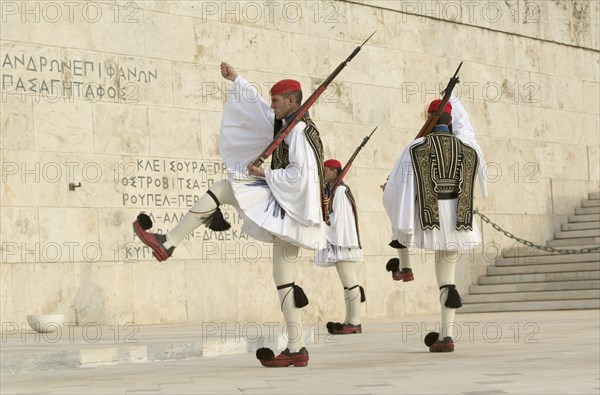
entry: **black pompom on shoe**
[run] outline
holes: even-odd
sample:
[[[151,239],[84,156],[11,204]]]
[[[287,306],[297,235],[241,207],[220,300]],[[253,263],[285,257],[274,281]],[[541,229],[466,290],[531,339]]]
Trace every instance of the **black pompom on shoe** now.
[[[260,360],[270,360],[274,359],[275,356],[273,351],[269,348],[261,347],[263,348],[259,348],[256,352],[256,358]]]
[[[429,347],[433,345],[438,339],[439,337],[439,333],[437,332],[430,332],[425,336],[424,341],[425,345]]]
[[[144,213],[140,213],[137,217],[137,219],[140,225],[144,230],[148,230],[152,228],[153,224],[151,219],[148,215]]]
[[[389,271],[394,272],[400,270],[399,268],[400,266],[400,262],[398,258],[393,258],[389,260],[386,265],[386,270]]]

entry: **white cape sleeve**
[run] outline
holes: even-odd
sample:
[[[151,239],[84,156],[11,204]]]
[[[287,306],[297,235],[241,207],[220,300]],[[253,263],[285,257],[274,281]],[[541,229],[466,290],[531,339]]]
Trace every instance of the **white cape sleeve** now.
[[[224,108],[220,129],[220,150],[222,159],[230,173],[241,175],[246,169],[247,164],[257,159],[265,148],[273,141],[274,113],[267,102],[262,98],[251,84],[239,75],[235,80],[232,88],[228,95]]]
[[[487,168],[483,153],[475,137],[474,129],[472,125],[466,110],[458,98],[451,96],[450,100],[449,100],[452,106],[452,125],[453,135],[460,139],[464,143],[472,148],[476,151],[479,160],[478,173],[478,179],[482,196],[487,198],[488,194],[487,183]]]
[[[278,203],[297,221],[305,225],[316,225],[322,223],[320,180],[317,161],[314,152],[307,139],[304,130],[307,125],[303,122],[298,122],[285,140],[289,147],[289,165],[283,169],[265,169],[265,177],[271,191]]]
[[[331,225],[327,233],[327,238],[329,242],[339,247],[354,248],[359,248],[358,233],[356,227],[356,223],[352,206],[346,194],[346,186],[340,185],[335,192],[332,208],[333,210],[331,217]]]
[[[406,147],[392,171],[387,181],[383,196],[383,203],[392,224],[393,231],[400,231],[406,234],[413,234],[415,223],[415,204],[416,194],[414,176],[414,172],[410,152],[410,147],[415,144],[423,141],[423,138],[415,139],[412,144]]]

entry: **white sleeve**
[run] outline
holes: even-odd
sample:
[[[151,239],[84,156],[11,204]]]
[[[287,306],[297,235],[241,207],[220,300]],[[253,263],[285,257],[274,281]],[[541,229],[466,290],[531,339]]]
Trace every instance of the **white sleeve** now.
[[[475,137],[475,133],[467,111],[457,97],[451,96],[450,101],[452,108],[452,127],[453,135],[460,139],[465,144],[469,146],[475,150],[478,156],[479,163],[478,170],[478,178],[481,192],[483,197],[488,197],[487,180],[487,168],[483,153]]]
[[[283,169],[265,169],[265,177],[271,191],[277,201],[292,218],[305,225],[314,225],[322,223],[320,177],[318,171],[318,166],[315,154],[306,137],[304,130],[307,125],[303,122],[298,122],[286,138],[289,148],[289,165]]]
[[[328,229],[327,234],[328,241],[334,245],[341,247],[354,248],[359,248],[358,232],[357,231],[355,218],[351,203],[346,194],[346,187],[341,185],[336,189],[332,205],[332,213],[330,217],[331,225]]]
[[[273,140],[274,117],[273,111],[252,85],[239,75],[235,81],[225,104],[220,129],[220,148],[221,156],[229,171],[239,173],[245,171],[246,165],[259,157],[262,152]]]
[[[410,147],[415,144],[423,141],[424,138],[415,139],[412,144],[406,147],[389,176],[383,195],[383,203],[392,224],[393,231],[398,230],[411,235],[414,231],[416,190],[415,188],[414,171],[410,153]]]

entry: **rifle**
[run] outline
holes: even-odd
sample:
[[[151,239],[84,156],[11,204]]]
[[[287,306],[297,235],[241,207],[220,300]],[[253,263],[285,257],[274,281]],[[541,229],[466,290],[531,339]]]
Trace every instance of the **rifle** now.
[[[428,135],[436,124],[450,98],[452,90],[453,90],[455,85],[460,82],[458,77],[458,73],[461,67],[463,62],[461,61],[454,75],[450,80],[444,91],[444,95],[442,100],[435,112],[429,116],[427,120],[415,138],[419,138]]]
[[[260,154],[259,158],[254,161],[252,165],[259,167],[275,150],[283,141],[291,131],[297,123],[301,121],[303,116],[341,71],[358,53],[364,45],[375,33],[374,31],[361,45],[354,49],[354,50],[346,60],[341,63],[311,95],[300,107],[297,111],[294,117],[288,124],[281,128],[270,145]]]
[[[379,127],[375,127],[371,133],[363,139],[362,143],[357,147],[346,164],[344,166],[342,170],[335,180],[331,189],[329,199],[326,200],[325,212],[328,213],[330,208],[329,205],[333,200],[334,194],[337,188],[341,183],[346,174],[349,170],[354,160],[358,154],[361,150],[366,144],[377,129]],[[327,222],[329,225],[329,221],[327,217]]]

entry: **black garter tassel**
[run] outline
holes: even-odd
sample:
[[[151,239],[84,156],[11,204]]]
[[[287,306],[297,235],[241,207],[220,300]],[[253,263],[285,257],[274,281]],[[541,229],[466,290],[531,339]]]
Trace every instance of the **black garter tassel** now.
[[[220,203],[215,194],[211,190],[207,190],[207,194],[212,198],[216,205],[216,208],[214,212],[203,219],[203,224],[213,231],[224,231],[230,229],[231,225],[224,219],[222,211],[220,209]]]
[[[227,230],[231,228],[231,224],[226,221],[220,208],[221,207],[217,207],[213,213],[205,217],[203,220],[204,225],[210,229],[214,231],[223,231]]]
[[[360,295],[361,300],[360,298],[361,303],[367,302],[366,301],[366,297],[364,289],[361,285],[360,287],[359,285]]]
[[[297,285],[293,285],[293,290],[295,306],[298,308],[301,308],[309,304],[309,302],[307,297],[305,293],[301,287]]]
[[[403,249],[407,248],[406,246],[398,242],[398,240],[392,240],[388,245],[393,248],[396,249]]]
[[[457,289],[456,288],[455,284],[447,284],[449,285],[444,285],[440,287],[440,291],[444,288],[448,288],[447,298],[445,304],[446,307],[451,308],[460,308],[462,305],[461,298]]]

